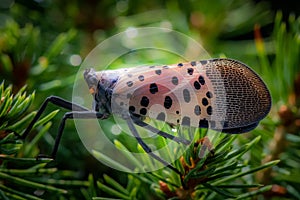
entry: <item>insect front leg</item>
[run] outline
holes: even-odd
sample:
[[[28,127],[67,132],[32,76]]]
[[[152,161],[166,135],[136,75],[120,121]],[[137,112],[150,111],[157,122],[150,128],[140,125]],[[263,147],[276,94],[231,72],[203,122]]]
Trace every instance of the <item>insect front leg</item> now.
[[[56,96],[50,96],[44,101],[42,105],[39,109],[37,113],[26,129],[24,133],[22,134],[21,139],[25,139],[33,127],[34,125],[38,120],[46,108],[49,102],[60,107],[64,108],[68,110],[81,111],[89,111],[89,109],[74,103],[61,98]]]
[[[45,110],[49,102],[57,106],[64,108],[68,110],[74,110],[71,112],[65,113],[65,114],[61,121],[55,141],[55,143],[50,157],[55,158],[58,148],[62,135],[65,125],[66,120],[68,119],[72,119],[76,118],[81,119],[93,119],[97,118],[100,119],[104,119],[108,117],[110,115],[107,113],[101,113],[94,111],[89,110],[89,109],[82,106],[66,100],[56,96],[50,96],[45,100],[35,116],[21,137],[21,139],[25,139],[35,124],[41,116],[42,114]],[[41,155],[37,157],[48,157],[50,156]]]

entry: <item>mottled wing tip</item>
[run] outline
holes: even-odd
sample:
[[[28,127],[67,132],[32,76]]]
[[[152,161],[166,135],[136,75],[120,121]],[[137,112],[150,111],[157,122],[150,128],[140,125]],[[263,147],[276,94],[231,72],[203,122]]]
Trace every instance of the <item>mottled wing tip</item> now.
[[[262,120],[269,112],[271,108],[271,95],[266,85],[257,73],[256,73],[244,63],[230,59],[211,59],[207,65],[206,70],[207,75],[210,79],[215,90],[221,94],[222,93],[226,95],[219,95],[219,102],[226,102],[226,113],[224,127],[224,132],[240,133],[252,130],[256,127],[260,120]],[[217,91],[219,90],[223,90],[218,87],[220,83],[220,78],[222,79],[223,89],[224,91]],[[224,112],[224,109],[222,110],[218,112]],[[218,76],[214,76],[217,72]]]

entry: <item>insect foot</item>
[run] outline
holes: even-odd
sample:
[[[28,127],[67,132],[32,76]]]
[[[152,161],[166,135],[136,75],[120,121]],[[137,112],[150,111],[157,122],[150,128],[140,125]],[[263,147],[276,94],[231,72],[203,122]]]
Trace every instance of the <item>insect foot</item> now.
[[[200,185],[208,180],[209,176],[205,176],[208,169],[206,161],[210,159],[213,159],[215,155],[212,144],[207,136],[203,138],[198,140],[192,145],[191,145],[189,150],[187,150],[187,153],[180,158],[180,163],[183,169],[182,182],[182,186],[173,191],[171,191],[166,183],[162,181],[159,182],[160,189],[168,198],[175,197],[181,199],[194,199],[194,195],[196,186]],[[201,176],[202,173],[204,176]]]

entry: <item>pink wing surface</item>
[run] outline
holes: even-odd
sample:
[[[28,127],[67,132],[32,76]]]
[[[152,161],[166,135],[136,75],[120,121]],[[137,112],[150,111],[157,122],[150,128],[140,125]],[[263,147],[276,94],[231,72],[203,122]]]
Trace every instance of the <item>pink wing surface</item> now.
[[[271,102],[270,94],[266,86],[258,75],[252,70],[244,64],[234,60],[226,59],[203,60],[203,61],[161,66],[147,66],[125,69],[120,70],[120,76],[114,88],[112,98],[112,113],[128,112],[140,116],[145,116],[166,122],[170,124],[197,127],[204,127],[231,133],[241,133],[252,129],[257,126],[258,122],[266,116],[270,110]]]

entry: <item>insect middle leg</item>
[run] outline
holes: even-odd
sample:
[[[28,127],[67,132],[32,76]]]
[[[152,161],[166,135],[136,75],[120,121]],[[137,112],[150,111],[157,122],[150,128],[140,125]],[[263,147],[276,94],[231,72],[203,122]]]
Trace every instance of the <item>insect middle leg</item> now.
[[[107,115],[98,112],[92,111],[73,111],[71,112],[67,112],[63,117],[60,123],[59,130],[58,128],[58,133],[56,137],[54,146],[51,154],[51,158],[55,158],[57,153],[59,144],[62,136],[65,125],[67,119],[95,119],[95,118],[99,119],[103,119],[107,118]]]

